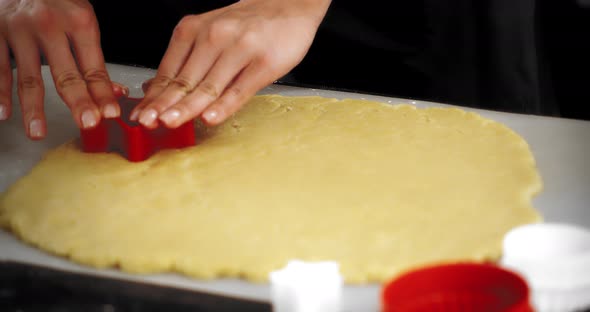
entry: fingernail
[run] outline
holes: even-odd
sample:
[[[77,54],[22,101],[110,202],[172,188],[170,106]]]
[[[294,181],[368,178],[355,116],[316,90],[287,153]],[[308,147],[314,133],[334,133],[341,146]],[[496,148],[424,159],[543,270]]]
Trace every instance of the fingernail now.
[[[136,121],[138,119],[140,112],[140,110],[138,109],[133,111],[132,112],[129,118],[130,118],[131,121]]]
[[[139,122],[144,125],[147,126],[151,125],[156,119],[157,117],[157,112],[153,109],[148,109],[142,113],[140,117]]]
[[[96,118],[94,114],[91,110],[88,110],[84,111],[81,117],[82,124],[83,128],[90,128],[94,127],[97,123],[97,122]]]
[[[0,120],[7,120],[8,118],[8,109],[6,105],[0,104]]]
[[[125,97],[127,97],[129,94],[129,88],[125,85],[115,82],[113,82],[113,90],[118,89],[119,89],[121,94]],[[115,91],[116,94],[119,91]]]
[[[39,138],[43,137],[43,128],[42,121],[38,119],[34,119],[30,121],[29,126],[29,133],[31,137],[35,138]]]
[[[210,123],[214,122],[218,115],[218,114],[215,110],[211,110],[206,112],[203,114],[203,119],[209,123]]]
[[[175,109],[172,109],[167,111],[160,116],[160,120],[162,120],[165,124],[169,125],[171,124],[180,117],[180,111],[179,111]]]
[[[104,109],[103,114],[105,118],[113,118],[118,117],[119,114],[117,108],[113,103],[105,105]]]

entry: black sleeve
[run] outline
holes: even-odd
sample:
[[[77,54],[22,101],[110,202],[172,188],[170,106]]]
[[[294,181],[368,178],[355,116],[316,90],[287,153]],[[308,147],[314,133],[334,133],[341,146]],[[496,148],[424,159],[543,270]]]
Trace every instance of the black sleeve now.
[[[590,103],[590,92],[586,92],[588,81],[582,77],[590,70],[589,45],[585,39],[590,28],[590,11],[579,7],[574,0],[555,1],[549,0],[434,0],[394,1],[368,0],[361,1],[333,0],[328,12],[306,57],[294,70],[280,81],[310,86],[341,89],[450,103],[459,105],[514,112],[590,119],[584,109],[585,105],[575,105],[571,103]],[[93,0],[93,4],[101,27],[103,48],[107,62],[137,65],[156,68],[164,53],[174,27],[184,15],[202,13],[235,2],[214,0],[123,1]]]
[[[222,0],[177,0],[155,1],[131,0],[90,0],[98,19],[101,32],[101,42],[106,61],[116,63],[154,68],[158,67],[160,61],[167,47],[173,30],[182,17],[189,14],[198,14],[228,5],[236,1]]]
[[[355,1],[335,0],[307,57],[295,71],[292,79],[303,82],[397,96],[430,100],[480,108],[535,114],[554,115],[558,113],[551,86],[548,82],[546,62],[540,48],[538,22],[535,0],[483,0],[479,1],[467,0],[375,1]]]

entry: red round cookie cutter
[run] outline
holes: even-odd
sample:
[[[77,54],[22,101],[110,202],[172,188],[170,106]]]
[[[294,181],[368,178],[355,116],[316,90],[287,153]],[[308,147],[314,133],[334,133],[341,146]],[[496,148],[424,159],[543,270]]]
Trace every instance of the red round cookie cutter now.
[[[132,109],[143,99],[139,98],[131,98],[120,96],[118,99],[121,109],[121,116],[117,118],[105,119],[103,118],[95,128],[81,130],[80,135],[80,139],[82,150],[89,153],[114,152],[118,152],[132,162],[139,162],[147,159],[153,154],[162,149],[176,149],[191,146],[195,144],[195,137],[194,120],[190,120],[177,128],[171,129],[164,126],[160,126],[154,129],[149,129],[137,122],[131,121],[129,118]]]
[[[533,312],[530,302],[528,286],[524,279],[515,273],[501,268],[492,264],[466,263],[457,263],[432,266],[408,272],[402,275],[385,285],[381,294],[382,312],[465,312],[469,311],[488,312]]]

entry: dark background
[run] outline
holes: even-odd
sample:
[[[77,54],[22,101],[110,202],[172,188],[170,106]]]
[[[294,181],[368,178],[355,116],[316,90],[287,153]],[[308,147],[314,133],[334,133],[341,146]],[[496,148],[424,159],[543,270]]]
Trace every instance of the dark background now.
[[[412,63],[412,56],[425,52],[425,44],[429,30],[426,25],[424,7],[426,0],[404,1],[395,2],[394,8],[388,1],[352,1],[334,0],[310,50],[303,62],[288,75],[279,81],[285,83],[324,88],[351,90],[361,92],[450,103],[465,106],[542,115],[555,115],[567,118],[590,119],[590,113],[586,107],[590,101],[590,81],[587,77],[590,69],[590,45],[587,39],[590,32],[590,11],[573,0],[536,0],[536,18],[537,54],[541,56],[544,84],[539,92],[540,99],[558,110],[528,110],[520,104],[512,104],[509,98],[493,92],[485,92],[487,88],[493,90],[492,85],[484,85],[477,96],[452,96],[447,94],[469,94],[473,89],[463,83],[448,82],[446,86],[450,92],[433,92],[429,87],[431,76],[418,64]],[[196,14],[229,4],[234,1],[174,0],[149,2],[136,0],[118,1],[98,0],[92,1],[101,27],[103,48],[107,62],[127,64],[156,68],[166,48],[173,28],[183,15]],[[477,66],[492,67],[496,64],[478,64]]]

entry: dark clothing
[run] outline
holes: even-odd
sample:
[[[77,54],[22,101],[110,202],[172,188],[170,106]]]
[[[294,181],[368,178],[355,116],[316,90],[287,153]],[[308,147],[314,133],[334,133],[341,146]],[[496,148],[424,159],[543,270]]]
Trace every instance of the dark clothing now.
[[[335,1],[308,59],[295,72],[294,76],[304,81],[311,71],[315,71],[315,78],[319,84],[336,85],[338,80],[344,80],[346,87],[352,89],[363,88],[376,92],[477,107],[526,113],[552,115],[558,112],[548,83],[542,55],[538,55],[537,27],[535,0],[456,0],[450,1],[424,0],[411,1],[411,5],[396,5],[389,1],[370,1],[371,5],[358,6],[359,1]]]
[[[546,41],[552,38],[545,35],[546,21],[541,19],[553,5],[545,5],[552,0],[459,0],[369,1],[334,0],[319,30],[315,41],[302,63],[280,81],[305,85],[428,100],[489,109],[541,115],[559,115],[559,109],[553,86],[557,85],[551,66],[556,66],[548,57],[556,58]],[[172,30],[183,15],[202,12],[231,3],[232,1],[200,1],[180,0],[152,2],[135,0],[117,2],[115,6],[109,0],[95,0],[94,4],[101,27],[106,61],[156,67],[166,49]]]
[[[181,18],[189,14],[196,14],[204,12],[233,3],[235,1],[221,0],[175,0],[155,1],[133,0],[90,0],[94,8],[100,26],[103,51],[107,62],[126,64],[153,68],[157,68],[162,57],[167,47],[174,28]]]

